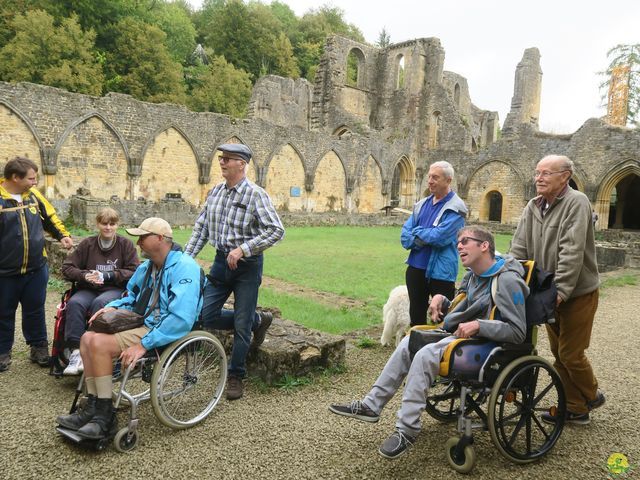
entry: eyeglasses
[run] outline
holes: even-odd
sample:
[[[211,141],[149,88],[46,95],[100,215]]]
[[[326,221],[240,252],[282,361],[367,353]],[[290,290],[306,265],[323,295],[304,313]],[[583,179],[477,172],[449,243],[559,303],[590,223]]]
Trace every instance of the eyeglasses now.
[[[238,158],[234,158],[230,157],[221,156],[220,155],[219,160],[221,163],[227,163],[234,160],[237,161],[242,161],[242,159]]]
[[[560,171],[551,172],[547,171],[538,172],[540,171],[535,171],[533,175],[535,179],[536,178],[540,177],[541,178],[547,178],[552,175],[562,173],[569,171],[570,170],[562,170]]]
[[[458,243],[463,245],[465,247],[470,240],[475,241],[481,243],[485,242],[485,240],[483,240],[473,237],[467,236],[465,236],[458,239]]]

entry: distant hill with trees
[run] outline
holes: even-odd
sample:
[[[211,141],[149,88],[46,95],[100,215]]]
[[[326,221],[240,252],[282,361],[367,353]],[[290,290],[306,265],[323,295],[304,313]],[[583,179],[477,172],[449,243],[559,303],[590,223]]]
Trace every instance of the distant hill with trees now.
[[[344,21],[344,11],[335,7],[323,6],[298,17],[286,3],[278,1],[267,4],[259,1],[225,0],[205,0],[201,8],[195,12],[185,0],[0,0],[0,80],[11,82],[25,81],[53,86],[80,93],[103,95],[109,92],[125,93],[143,101],[180,103],[196,111],[212,111],[239,117],[244,116],[253,83],[262,75],[271,74],[313,80],[327,35],[338,34],[364,43],[363,35],[357,27]]]

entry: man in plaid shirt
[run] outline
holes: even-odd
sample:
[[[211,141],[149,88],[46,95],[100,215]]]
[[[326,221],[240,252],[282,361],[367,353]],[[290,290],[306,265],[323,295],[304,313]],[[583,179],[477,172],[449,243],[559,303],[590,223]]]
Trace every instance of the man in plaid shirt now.
[[[225,182],[218,184],[210,191],[204,207],[196,221],[192,235],[185,249],[188,255],[195,257],[208,241],[216,248],[216,256],[208,276],[209,281],[205,288],[202,317],[206,329],[235,330],[227,387],[227,398],[232,401],[243,396],[243,379],[246,375],[246,358],[250,348],[257,348],[264,340],[266,332],[273,320],[270,312],[256,312],[258,290],[261,283],[263,266],[263,251],[280,241],[284,235],[284,229],[270,198],[265,190],[246,179],[246,167],[251,158],[251,150],[243,144],[223,144],[217,148],[221,153],[219,160]],[[223,305],[233,291],[234,297],[234,310],[223,309]]]

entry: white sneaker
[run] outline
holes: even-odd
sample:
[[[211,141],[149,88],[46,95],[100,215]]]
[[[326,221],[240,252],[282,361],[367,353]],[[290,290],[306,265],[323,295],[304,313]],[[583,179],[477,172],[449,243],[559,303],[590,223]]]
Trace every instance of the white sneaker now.
[[[70,356],[69,362],[67,366],[63,372],[63,375],[70,375],[68,376],[78,375],[83,372],[83,364],[79,349],[74,349]]]

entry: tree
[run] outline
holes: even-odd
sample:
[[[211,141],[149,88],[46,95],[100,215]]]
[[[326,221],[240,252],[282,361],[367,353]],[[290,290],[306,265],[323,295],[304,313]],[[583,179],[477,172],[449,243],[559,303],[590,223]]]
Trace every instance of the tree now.
[[[385,27],[384,26],[379,35],[375,45],[380,48],[384,48],[388,47],[391,43],[391,39],[389,33],[387,32]]]
[[[607,52],[607,57],[610,61],[609,65],[604,72],[599,72],[600,75],[605,76],[605,80],[600,84],[600,88],[603,93],[604,106],[606,106],[609,88],[611,81],[613,72],[616,67],[625,66],[629,67],[629,85],[627,116],[627,122],[638,125],[640,120],[640,44],[618,44]]]
[[[314,80],[315,73],[324,49],[324,45],[328,36],[336,34],[364,43],[364,37],[357,27],[346,22],[343,17],[344,13],[340,8],[324,6],[318,9],[309,11],[300,19],[298,28],[299,34],[292,42],[301,75],[311,81]]]
[[[191,90],[187,100],[188,106],[197,111],[209,111],[227,114],[239,118],[245,115],[252,88],[250,75],[246,72],[236,68],[221,56],[215,56],[209,65],[200,65],[186,68],[190,80]]]
[[[196,30],[185,6],[179,2],[165,3],[156,3],[153,8],[148,12],[145,19],[148,23],[158,26],[166,35],[165,45],[171,54],[173,59],[180,62],[185,62],[188,57],[194,50],[196,46]]]
[[[240,0],[229,0],[221,4],[217,2],[212,2],[211,11],[207,13],[210,22],[204,29],[210,33],[205,36],[204,45],[213,49],[217,55],[223,55],[227,61],[251,74],[255,80],[261,75],[267,73],[272,73],[286,76],[297,77],[299,73],[293,54],[290,42],[284,40],[280,34],[284,31],[281,23],[270,8],[259,2],[254,2],[246,4]]]
[[[185,99],[185,90],[182,66],[172,58],[165,44],[166,34],[159,28],[132,17],[127,17],[120,21],[113,29],[115,50],[107,53],[107,61],[106,68],[108,73],[107,90],[130,94],[141,100],[155,102],[164,102],[183,103]]]
[[[94,51],[95,33],[91,30],[83,32],[76,16],[64,19],[58,27],[54,23],[54,18],[43,10],[35,10],[16,15],[10,24],[16,35],[0,50],[0,69],[2,81],[24,81],[45,84],[77,92],[97,95],[101,93],[104,78],[101,66]]]

